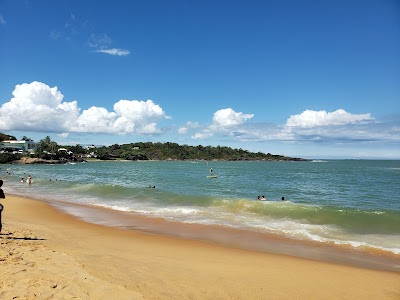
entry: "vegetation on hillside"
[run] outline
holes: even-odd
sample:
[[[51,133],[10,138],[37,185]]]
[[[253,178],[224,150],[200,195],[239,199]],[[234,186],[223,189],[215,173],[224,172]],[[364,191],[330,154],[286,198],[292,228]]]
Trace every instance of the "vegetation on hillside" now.
[[[299,158],[292,158],[280,155],[275,155],[268,153],[257,152],[257,153],[242,149],[235,149],[224,146],[204,146],[200,145],[196,146],[182,145],[175,143],[168,142],[164,143],[156,142],[141,142],[126,144],[97,147],[93,146],[85,148],[80,145],[70,146],[60,146],[48,136],[39,141],[34,154],[28,156],[45,159],[80,160],[90,157],[94,157],[101,160],[111,160],[120,159],[137,161],[135,160],[222,160],[235,161],[258,160],[272,161],[283,160],[304,160]],[[7,157],[8,161],[12,157]],[[26,140],[30,139],[24,136]],[[2,161],[0,154],[0,162]]]
[[[0,142],[4,141],[5,140],[17,140],[15,136],[8,135],[1,133],[0,134]]]
[[[182,145],[175,143],[165,142],[167,143],[138,142],[140,143],[135,143],[119,145],[117,144],[107,147],[96,148],[94,152],[99,158],[104,159],[121,158],[129,160],[229,160],[233,161],[242,160],[292,160],[294,159],[279,155],[266,154],[259,152],[256,153],[241,149],[235,149],[223,146],[204,146],[200,145],[196,146]]]

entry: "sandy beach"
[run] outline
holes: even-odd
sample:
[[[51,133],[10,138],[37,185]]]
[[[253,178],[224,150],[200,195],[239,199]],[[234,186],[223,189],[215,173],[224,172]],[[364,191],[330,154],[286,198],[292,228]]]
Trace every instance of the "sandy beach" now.
[[[6,195],[7,199],[1,200],[4,206],[0,253],[0,299],[11,299],[400,299],[400,273],[380,271],[287,256],[233,248],[204,242],[148,233],[135,230],[126,230],[87,223],[64,213],[41,201]]]

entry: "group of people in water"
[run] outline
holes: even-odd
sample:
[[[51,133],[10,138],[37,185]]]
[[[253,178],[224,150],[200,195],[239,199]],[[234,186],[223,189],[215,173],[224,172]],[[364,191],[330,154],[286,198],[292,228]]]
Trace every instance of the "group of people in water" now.
[[[31,184],[32,184],[32,176],[30,175],[28,175],[27,180],[26,178],[26,183]],[[7,168],[6,175],[11,175],[11,172],[7,171],[11,168]],[[20,182],[23,183],[25,182],[25,181],[24,177],[21,177]],[[1,171],[1,167],[0,169]],[[25,172],[24,174],[26,174]]]
[[[32,179],[31,175],[29,175],[26,180],[27,183],[30,184],[32,183]],[[24,183],[24,177],[21,177],[21,178],[20,182],[23,183]]]
[[[257,200],[262,201],[267,201],[267,200],[263,194],[262,196],[258,196],[257,199]],[[284,196],[283,198],[282,196],[281,201],[286,201]]]

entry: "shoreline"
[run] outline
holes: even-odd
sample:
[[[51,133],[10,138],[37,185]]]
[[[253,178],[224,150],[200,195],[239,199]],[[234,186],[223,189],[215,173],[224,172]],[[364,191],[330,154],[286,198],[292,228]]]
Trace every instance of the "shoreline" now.
[[[66,290],[82,299],[107,299],[111,294],[120,299],[252,299],[272,298],[287,299],[296,297],[305,299],[340,298],[348,299],[363,298],[395,299],[400,297],[400,273],[381,271],[278,254],[243,249],[155,233],[151,233],[138,229],[130,230],[88,223],[58,210],[45,202],[24,197],[7,195],[2,203],[5,207],[3,214],[3,232],[12,234],[0,236],[2,247],[16,252],[12,255],[0,251],[1,260],[0,269],[5,276],[1,280],[0,285],[3,291],[0,295],[17,295],[21,297],[30,293],[54,293],[48,299],[59,299]],[[49,285],[39,286],[35,283],[48,281]],[[86,278],[91,278],[90,282],[85,281],[79,274],[85,274]],[[29,269],[29,272],[15,272],[21,268]],[[67,260],[68,262],[60,265],[60,261]]]
[[[314,260],[371,269],[395,272],[400,272],[400,256],[386,251],[373,249],[364,250],[356,249],[348,245],[339,245],[332,243],[328,244],[309,240],[298,240],[280,235],[257,232],[246,229],[234,228],[218,225],[175,222],[158,217],[151,217],[137,214],[130,212],[120,211],[101,206],[80,204],[62,201],[52,201],[40,199],[63,212],[73,216],[86,222],[104,226],[115,227],[128,230],[135,230],[157,235],[162,235],[191,240],[195,240],[218,245],[259,252],[279,254]]]
[[[369,269],[400,273],[400,255],[387,251],[366,247],[356,248],[350,245],[320,242],[311,240],[296,239],[282,235],[255,231],[244,228],[229,227],[215,224],[185,223],[167,220],[160,217],[143,215],[128,211],[117,210],[104,206],[70,202],[57,199],[52,199],[7,193],[12,197],[19,197],[45,203],[54,208],[60,213],[68,215],[87,223],[125,230],[132,230],[156,235],[169,236],[180,239],[193,240],[239,249],[289,256]]]

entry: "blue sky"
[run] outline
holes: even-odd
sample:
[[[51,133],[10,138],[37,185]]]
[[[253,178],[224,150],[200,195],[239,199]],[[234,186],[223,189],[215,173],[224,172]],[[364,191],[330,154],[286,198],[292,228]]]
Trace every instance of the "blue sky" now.
[[[146,141],[199,145],[221,145],[261,152],[308,158],[400,158],[400,3],[394,0],[275,1],[45,1],[0,0],[0,131],[20,138],[25,135],[38,141],[48,135],[59,144],[106,145]]]

